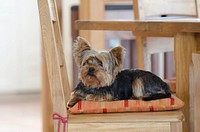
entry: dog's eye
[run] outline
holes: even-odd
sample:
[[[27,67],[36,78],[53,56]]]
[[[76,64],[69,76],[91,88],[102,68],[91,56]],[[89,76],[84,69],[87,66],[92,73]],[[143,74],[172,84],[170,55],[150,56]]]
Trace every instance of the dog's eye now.
[[[102,61],[101,63],[100,61],[99,66],[103,67]]]
[[[84,61],[83,66],[85,66],[87,62],[85,62]]]

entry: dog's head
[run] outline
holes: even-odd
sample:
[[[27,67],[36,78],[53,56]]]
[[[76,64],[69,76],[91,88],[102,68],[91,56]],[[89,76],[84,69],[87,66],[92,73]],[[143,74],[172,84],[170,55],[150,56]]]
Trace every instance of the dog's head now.
[[[84,84],[85,85],[91,88],[97,88],[111,85],[113,82],[117,74],[121,71],[123,62],[124,54],[124,48],[120,46],[114,48],[109,51],[98,51],[91,48],[88,41],[80,37],[79,36],[73,46],[73,55],[76,63],[79,68],[79,78]]]

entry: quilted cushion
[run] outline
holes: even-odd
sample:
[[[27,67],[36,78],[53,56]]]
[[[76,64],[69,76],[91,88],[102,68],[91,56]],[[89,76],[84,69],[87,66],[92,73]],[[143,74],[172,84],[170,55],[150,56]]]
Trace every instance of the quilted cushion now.
[[[123,100],[119,101],[103,102],[85,101],[81,101],[77,103],[74,107],[70,108],[70,113],[74,114],[89,113],[95,113],[120,112],[130,112],[149,111],[157,111],[174,110],[179,109],[184,106],[184,104],[180,99],[173,95],[171,96],[173,97],[157,100],[148,101],[136,100]]]

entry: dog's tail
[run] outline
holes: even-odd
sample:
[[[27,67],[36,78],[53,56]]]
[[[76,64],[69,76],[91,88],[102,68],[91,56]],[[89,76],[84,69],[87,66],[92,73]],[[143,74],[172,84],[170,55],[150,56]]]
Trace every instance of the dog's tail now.
[[[141,100],[147,101],[161,99],[166,98],[170,98],[171,97],[171,93],[172,93],[168,84],[164,82],[163,83],[163,87],[162,87],[165,91],[165,93],[160,93],[151,95],[148,97],[141,98],[143,99]]]

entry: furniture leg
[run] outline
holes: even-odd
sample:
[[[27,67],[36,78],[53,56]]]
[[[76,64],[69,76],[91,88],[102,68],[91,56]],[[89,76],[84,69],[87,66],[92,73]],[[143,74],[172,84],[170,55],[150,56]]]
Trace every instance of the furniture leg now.
[[[200,130],[200,125],[199,127],[200,121],[200,113],[199,115],[200,107],[200,102],[199,104],[200,98],[200,84],[199,80],[200,76],[200,54],[198,53],[193,53],[192,56],[192,63],[190,67],[190,131],[193,132],[199,132]]]
[[[185,116],[185,120],[183,124],[183,131],[185,132],[189,132],[189,121],[190,117],[189,110],[189,67],[192,61],[192,52],[195,52],[197,46],[197,42],[195,38],[195,34],[193,33],[177,33],[175,36],[175,54],[176,72],[176,91],[177,95],[185,104],[185,105],[182,109],[183,113]]]
[[[42,35],[43,39],[42,47],[46,62],[47,68],[49,87],[51,88],[47,89],[50,91],[51,95],[51,100],[53,108],[53,112],[57,113],[63,117],[67,117],[66,106],[66,102],[69,96],[66,95],[69,94],[65,91],[70,90],[67,77],[66,77],[67,72],[65,72],[64,76],[60,73],[66,71],[66,65],[63,56],[63,52],[60,52],[61,42],[61,36],[59,26],[59,20],[57,14],[50,14],[50,12],[56,12],[55,7],[55,1],[53,0],[49,1],[45,0],[38,0],[38,7],[40,16],[41,28]],[[54,131],[57,131],[59,127],[62,128],[66,125],[63,123],[59,124],[60,120],[54,120]],[[47,97],[46,102],[43,103],[45,103],[50,102]],[[46,88],[44,93],[49,93],[48,92]],[[52,118],[48,120],[52,120]],[[49,107],[46,108],[50,109]],[[52,111],[50,113],[52,114]],[[51,19],[54,18],[56,19]]]
[[[138,60],[138,68],[140,69],[144,69],[145,65],[144,67],[144,59],[143,48],[143,44],[142,37],[138,37],[140,36],[136,37],[136,42],[137,54],[138,58],[137,56]]]
[[[182,128],[182,122],[175,122],[177,123],[173,123],[169,124],[171,125],[171,132],[182,132],[183,131]]]
[[[44,51],[43,53],[42,62],[42,90],[41,94],[42,102],[42,116],[43,128],[43,132],[53,132],[54,125],[53,124],[52,115],[52,111],[53,107],[52,109],[51,97],[49,84],[48,79],[47,73],[46,62],[44,55]]]
[[[80,20],[100,20],[104,19],[105,11],[105,1],[103,0],[80,0],[79,19]],[[92,46],[98,49],[105,49],[106,46],[105,45],[104,32],[102,31],[79,31],[80,36],[84,37],[85,38],[90,42]]]

